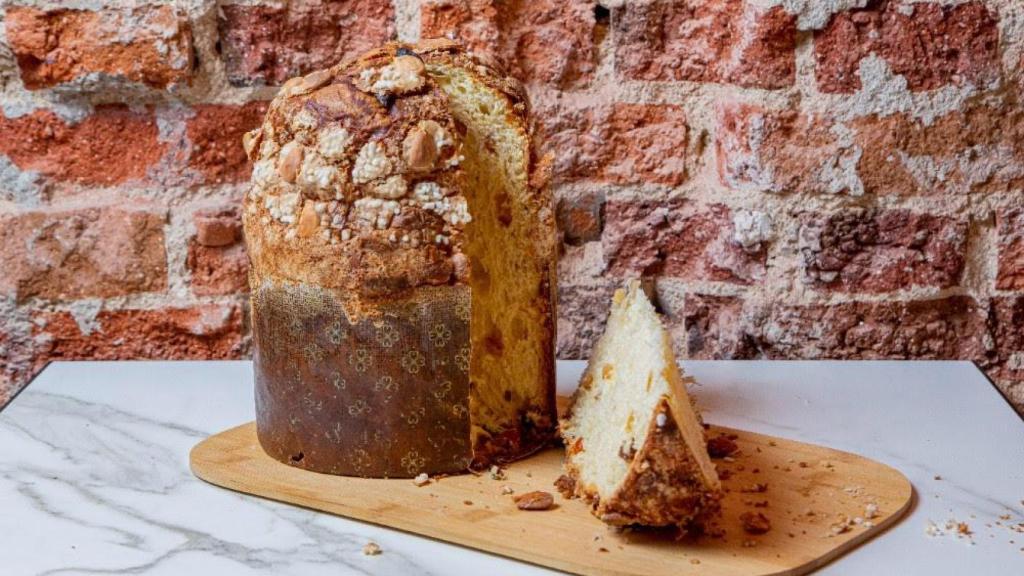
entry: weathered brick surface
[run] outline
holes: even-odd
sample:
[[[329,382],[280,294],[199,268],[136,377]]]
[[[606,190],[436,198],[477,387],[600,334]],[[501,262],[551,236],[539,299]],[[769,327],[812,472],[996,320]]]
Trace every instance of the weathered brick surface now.
[[[265,84],[278,86],[290,77],[335,64],[395,37],[394,9],[392,3],[375,0],[306,0],[299,2],[261,5],[231,4],[220,6],[221,16],[218,20],[222,53],[230,82],[237,85]]]
[[[443,37],[456,40],[478,53],[485,53],[492,56],[497,55],[499,48],[498,9],[504,5],[492,0],[424,0],[420,5],[420,32],[422,38],[434,38]]]
[[[989,375],[998,382],[1004,384],[1004,389],[1011,400],[1018,404],[1024,402],[1024,391],[1020,388],[1024,380],[1024,324],[1024,296],[993,298],[991,319],[995,345],[995,360],[986,365]]]
[[[57,360],[90,359],[114,360],[127,359],[222,359],[238,357],[244,350],[245,340],[241,309],[236,305],[203,305],[187,308],[100,310],[85,330],[69,312],[38,312],[34,319],[34,338],[41,343],[41,357]]]
[[[106,297],[162,290],[167,286],[167,271],[164,238],[165,212],[160,209],[147,210],[105,206],[63,211],[37,211],[0,215],[0,295],[12,295],[19,301],[34,298],[62,300],[90,297]]]
[[[930,195],[992,193],[1014,193],[1024,186],[1024,111],[1016,91],[1010,91],[985,102],[969,102],[963,108],[938,117],[931,123],[911,119],[902,114],[883,117],[867,116],[850,123],[856,134],[857,149],[863,153],[857,167],[865,192],[877,194]]]
[[[235,182],[247,180],[252,169],[241,144],[242,135],[261,124],[267,107],[266,103],[258,101],[239,106],[229,105],[203,105],[195,107],[195,115],[187,121],[186,132],[192,147],[188,163],[190,167],[199,171],[207,183]]]
[[[242,227],[240,213],[237,207],[230,206],[200,210],[193,217],[196,233],[195,237],[190,239],[187,261],[187,266],[191,274],[192,293],[202,296],[225,295],[247,292],[248,257],[242,239]]]
[[[543,123],[546,137],[545,148],[555,156],[555,178],[563,180],[598,180],[622,184],[649,183],[677,185],[686,179],[688,129],[684,112],[680,106],[618,103],[591,105],[568,99],[555,103],[545,103],[540,106],[538,120]]]
[[[790,305],[731,297],[710,296],[696,294],[686,297],[683,319],[688,337],[686,353],[691,357],[740,359],[759,358],[897,359],[904,358],[927,359],[956,358],[984,361],[987,356],[986,340],[991,338],[987,323],[988,309],[971,298],[959,296],[941,299],[904,302],[851,302],[828,305]]]
[[[477,51],[488,54],[502,61],[516,77],[526,82],[534,82],[563,87],[584,84],[591,78],[596,67],[596,35],[600,32],[594,17],[596,3],[589,0],[428,0],[421,3],[421,36],[426,37],[447,37],[462,41]]]
[[[594,343],[603,331],[615,285],[610,283],[599,285],[560,285],[558,292],[559,312],[556,330],[557,337],[556,352],[560,358],[588,358]]]
[[[73,81],[105,76],[141,83],[154,88],[164,88],[173,84],[187,82],[193,74],[193,52],[191,26],[186,17],[171,6],[144,6],[120,9],[114,6],[96,11],[71,9],[40,10],[32,7],[16,6],[7,8],[5,22],[7,39],[16,58],[23,83],[29,89],[45,88]]]
[[[717,111],[719,123],[715,141],[716,161],[720,182],[731,189],[776,193],[798,192],[815,194],[946,195],[1019,190],[1024,183],[1024,113],[1014,92],[985,103],[972,103],[927,122],[901,113],[883,116],[872,114],[841,122],[791,110],[769,110],[753,104],[723,103]]]
[[[728,83],[746,87],[773,89],[793,85],[795,78],[795,47],[796,33],[795,18],[779,7],[764,9],[744,0],[643,0],[623,4],[612,12],[616,70],[626,78],[638,80],[711,82]]]
[[[1024,290],[1024,206],[1020,209],[1000,212],[997,216],[998,254],[998,268],[996,282],[996,287],[1003,290]]]
[[[945,85],[971,83],[984,85],[999,77],[999,31],[997,18],[982,2],[970,1],[951,6],[933,2],[922,2],[909,5],[898,1],[874,0],[865,8],[841,12],[834,16],[826,28],[815,34],[814,43],[817,85],[824,92],[853,92],[861,87],[860,61],[872,53],[884,59],[895,74],[904,76],[910,89],[916,91],[937,89]]]
[[[193,217],[193,223],[196,230],[196,239],[199,245],[209,247],[221,247],[233,244],[242,240],[243,233],[240,208],[231,204],[222,206],[197,210]]]
[[[744,250],[735,240],[732,214],[727,207],[720,205],[701,208],[680,200],[657,201],[645,199],[641,200],[608,202],[605,214],[606,221],[602,242],[609,272],[614,275],[628,277],[656,275],[689,280],[711,280],[742,284],[748,284],[761,280],[765,270],[765,253],[763,249],[751,253]]]
[[[465,43],[518,78],[528,93],[539,133],[538,158],[551,153],[559,250],[558,354],[585,359],[603,327],[612,291],[628,277],[654,277],[671,336],[684,356],[707,358],[967,358],[977,361],[1024,414],[1024,64],[1019,9],[1009,0],[920,1],[812,2],[749,0],[326,0],[114,3],[19,0],[6,7],[0,67],[0,398],[22,384],[49,358],[224,357],[247,353],[247,261],[237,207],[251,169],[239,142],[244,131],[258,124],[274,88],[296,74],[331,65],[392,38],[447,36]]]
[[[827,215],[813,214],[804,216],[799,239],[807,280],[817,287],[850,292],[884,292],[921,286],[944,288],[958,285],[964,268],[967,231],[967,222],[904,210],[875,210],[854,209]]]
[[[721,183],[735,190],[750,190],[769,193],[795,192],[859,194],[862,190],[856,179],[856,167],[860,152],[848,146],[842,146],[828,124],[790,110],[770,111],[754,104],[723,103],[718,110],[718,130],[715,141],[717,167]]]
[[[200,296],[229,295],[248,292],[248,276],[249,263],[244,244],[238,243],[229,246],[213,247],[205,246],[193,240],[189,245],[187,265],[191,275],[191,283],[193,294]]]
[[[603,216],[605,200],[604,195],[599,192],[592,193],[567,193],[557,200],[556,207],[556,221],[565,243],[576,245],[599,239],[603,228]]]
[[[152,113],[131,111],[123,105],[99,106],[94,113],[76,123],[66,122],[49,110],[38,110],[26,115],[14,117],[0,116],[0,154],[6,154],[18,168],[37,172],[56,181],[95,185],[111,185],[145,178],[149,169],[159,161],[167,146],[158,141],[158,126]]]

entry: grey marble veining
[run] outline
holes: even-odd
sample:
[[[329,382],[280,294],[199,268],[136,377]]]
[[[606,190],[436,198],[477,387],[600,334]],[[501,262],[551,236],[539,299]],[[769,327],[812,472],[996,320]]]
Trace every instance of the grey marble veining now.
[[[201,438],[252,419],[251,368],[246,362],[181,363],[60,363],[51,366],[0,415],[0,574],[468,574],[550,574],[540,568],[393,531],[227,491],[197,480],[188,469],[188,452]],[[1007,514],[1024,523],[1024,425],[973,366],[966,363],[787,363],[691,362],[685,366],[701,380],[696,392],[709,421],[829,445],[875,458],[902,470],[914,484],[918,499],[910,516],[874,541],[826,567],[826,574],[1024,574],[1024,536],[992,523]],[[950,517],[969,522],[976,533],[971,541],[924,534],[929,519],[940,524]],[[562,362],[559,369],[561,391],[570,390],[582,365]],[[379,542],[385,553],[372,557],[361,554],[368,540]]]

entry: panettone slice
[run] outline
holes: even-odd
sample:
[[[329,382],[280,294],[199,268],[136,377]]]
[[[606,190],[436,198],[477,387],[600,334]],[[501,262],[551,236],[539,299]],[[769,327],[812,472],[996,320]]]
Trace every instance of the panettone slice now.
[[[637,281],[616,292],[604,334],[599,339],[561,428],[567,451],[565,465],[572,494],[591,502],[595,516],[612,525],[680,526],[686,529],[702,525],[717,512],[721,486],[708,452],[701,420],[686,392],[685,381],[675,361],[668,334]]]

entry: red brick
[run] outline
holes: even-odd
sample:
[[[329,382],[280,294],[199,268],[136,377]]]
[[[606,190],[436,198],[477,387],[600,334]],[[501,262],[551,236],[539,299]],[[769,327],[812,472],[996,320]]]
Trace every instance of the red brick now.
[[[686,179],[688,128],[682,108],[674,105],[613,103],[605,104],[565,101],[539,104],[536,117],[544,124],[546,149],[555,155],[555,178],[559,180],[594,180],[623,184],[645,183],[678,185]]]
[[[807,214],[802,217],[799,242],[804,261],[804,271],[808,280],[816,287],[845,292],[880,293],[922,286],[944,288],[958,285],[964,269],[967,229],[967,223],[961,220],[899,209],[881,210],[857,208],[826,214]]]
[[[106,75],[159,88],[188,81],[193,73],[193,51],[191,27],[187,17],[170,6],[145,6],[132,9],[109,8],[96,11],[62,9],[42,10],[26,7],[11,7],[7,9],[5,22],[8,41],[16,58],[24,85],[29,89],[45,88],[98,75]]]
[[[767,89],[783,88],[794,84],[796,32],[795,17],[788,14],[780,7],[766,9],[742,0],[645,0],[641,2],[629,2],[613,10],[612,19],[616,70],[626,78],[637,80],[711,82]]]
[[[560,283],[558,289],[558,309],[556,354],[561,359],[588,359],[594,344],[603,332],[615,287],[614,283],[606,283],[594,285],[573,285]]]
[[[37,110],[27,115],[11,118],[0,116],[0,153],[7,155],[19,169],[36,171],[54,180],[93,185],[112,185],[145,178],[149,169],[160,160],[166,148],[165,144],[158,141],[158,127],[152,113],[131,112],[124,106],[102,106],[78,123],[67,123],[48,110]]]
[[[1024,392],[1019,384],[1024,383],[1024,332],[1021,328],[1024,324],[1024,297],[1020,296],[993,298],[991,320],[994,344],[994,358],[986,367],[988,373],[1016,404],[1018,412],[1024,412]]]
[[[879,193],[918,194],[924,195],[993,192],[998,193],[1015,192],[1024,186],[1024,174],[1020,169],[1024,156],[1024,110],[1013,93],[981,102],[971,102],[962,109],[939,117],[929,124],[900,115],[884,117],[869,116],[850,123],[857,134],[856,140],[863,152],[858,169],[866,191]],[[941,177],[935,175],[941,169]]]
[[[195,115],[187,121],[186,133],[191,144],[191,149],[188,165],[202,174],[207,183],[239,182],[247,180],[251,171],[251,166],[241,144],[242,135],[261,124],[267,107],[267,102],[257,101],[238,106],[232,105],[200,105],[195,107]]]
[[[222,55],[230,82],[235,85],[280,84],[288,78],[333,65],[363,52],[395,37],[395,15],[392,3],[378,0],[308,0],[301,2],[287,2],[283,6],[231,4],[220,6],[219,28]]]
[[[238,358],[245,350],[244,328],[241,309],[236,305],[204,305],[187,308],[101,310],[97,315],[90,331],[84,332],[70,313],[39,311],[34,316],[34,338],[43,343],[36,364],[51,360],[91,359],[96,360],[149,359],[215,359]]]
[[[0,409],[30,380],[33,374],[32,369],[32,343],[30,338],[15,334],[11,331],[0,329],[0,381]],[[3,320],[10,320],[10,317]]]
[[[873,53],[886,60],[893,72],[906,78],[908,87],[912,91],[932,90],[943,86],[970,83],[986,85],[999,77],[1000,61],[998,20],[981,2],[973,1],[951,6],[928,2],[909,4],[885,0],[871,2],[869,7],[837,13],[822,31],[815,33],[814,46],[816,61],[815,72],[819,89],[824,92],[854,92],[861,87],[859,72],[860,60]]]
[[[32,211],[0,216],[0,259],[0,292],[13,294],[19,302],[32,297],[61,300],[89,297],[107,297],[163,290],[167,284],[166,258],[163,229],[166,217],[163,210],[132,209],[107,206],[61,211]]]
[[[210,247],[221,247],[236,243],[241,240],[243,231],[240,211],[238,207],[231,205],[200,209],[193,216],[193,221],[196,231],[196,239],[199,245]]]
[[[498,56],[499,48],[498,9],[504,5],[492,0],[424,0],[420,6],[420,38],[431,38],[444,37],[456,40],[475,52]]]
[[[189,243],[189,250],[187,258],[187,266],[191,274],[191,285],[193,293],[200,296],[224,295],[248,292],[248,273],[249,263],[244,244],[240,243],[219,247],[208,247],[194,240]]]
[[[836,304],[790,305],[759,300],[691,294],[685,299],[683,319],[687,334],[687,355],[693,358],[740,359],[758,358],[777,359],[805,358],[814,359],[965,359],[985,361],[989,352],[986,342],[992,338],[987,325],[988,310],[973,299],[963,296],[905,302],[848,302]]]
[[[556,205],[556,222],[565,242],[575,245],[599,239],[603,228],[603,212],[605,200],[604,195],[599,193],[582,192],[578,193],[568,192],[562,194]]]
[[[782,192],[906,195],[941,195],[985,192],[1012,193],[1024,186],[1024,175],[1019,168],[1024,159],[1024,113],[1013,93],[971,104],[927,122],[899,114],[885,116],[869,115],[843,123],[785,110],[767,110],[755,105],[727,103],[720,106],[715,144],[720,181],[731,189]]]
[[[594,14],[596,3],[589,0],[432,0],[421,3],[421,37],[447,37],[459,40],[475,51],[485,53],[502,61],[514,75],[525,82],[534,82],[564,87],[579,85],[591,79],[596,65],[598,28]]]
[[[996,288],[1003,290],[1024,290],[1024,209],[1000,211],[997,215],[997,230],[998,262],[996,284]]]
[[[745,104],[725,103],[718,108],[718,131],[715,138],[717,168],[721,182],[732,189],[740,190],[747,189],[766,192],[860,193],[860,188],[843,176],[843,168],[852,163],[855,170],[858,151],[839,145],[828,123],[790,111],[769,111],[759,106]],[[825,167],[836,167],[832,171]]]
[[[609,272],[614,275],[631,277],[656,275],[691,280],[721,281],[742,284],[749,284],[762,279],[765,271],[766,253],[764,249],[751,253],[744,251],[733,239],[734,229],[730,209],[721,205],[699,208],[681,200],[638,199],[607,202],[605,213],[605,226],[602,242]]]

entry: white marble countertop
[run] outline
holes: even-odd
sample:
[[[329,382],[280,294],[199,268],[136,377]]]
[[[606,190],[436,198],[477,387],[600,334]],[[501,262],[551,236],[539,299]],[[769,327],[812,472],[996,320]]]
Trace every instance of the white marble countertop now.
[[[353,574],[548,574],[547,570],[443,543],[220,489],[194,478],[188,468],[188,450],[203,437],[254,418],[249,362],[85,362],[52,364],[0,414],[0,573],[13,576],[48,574]],[[916,487],[916,502],[910,514],[889,531],[822,569],[826,574],[1024,574],[1024,535],[1006,527],[1024,521],[1024,423],[976,368],[968,362],[686,362],[685,367],[701,381],[695,392],[710,422],[826,445],[868,456],[902,470]],[[951,518],[967,522],[975,534],[970,538],[925,534],[929,520],[941,525]],[[559,368],[560,392],[570,391],[583,365],[578,362],[561,362]],[[382,556],[364,556],[360,550],[370,538],[383,546]]]

